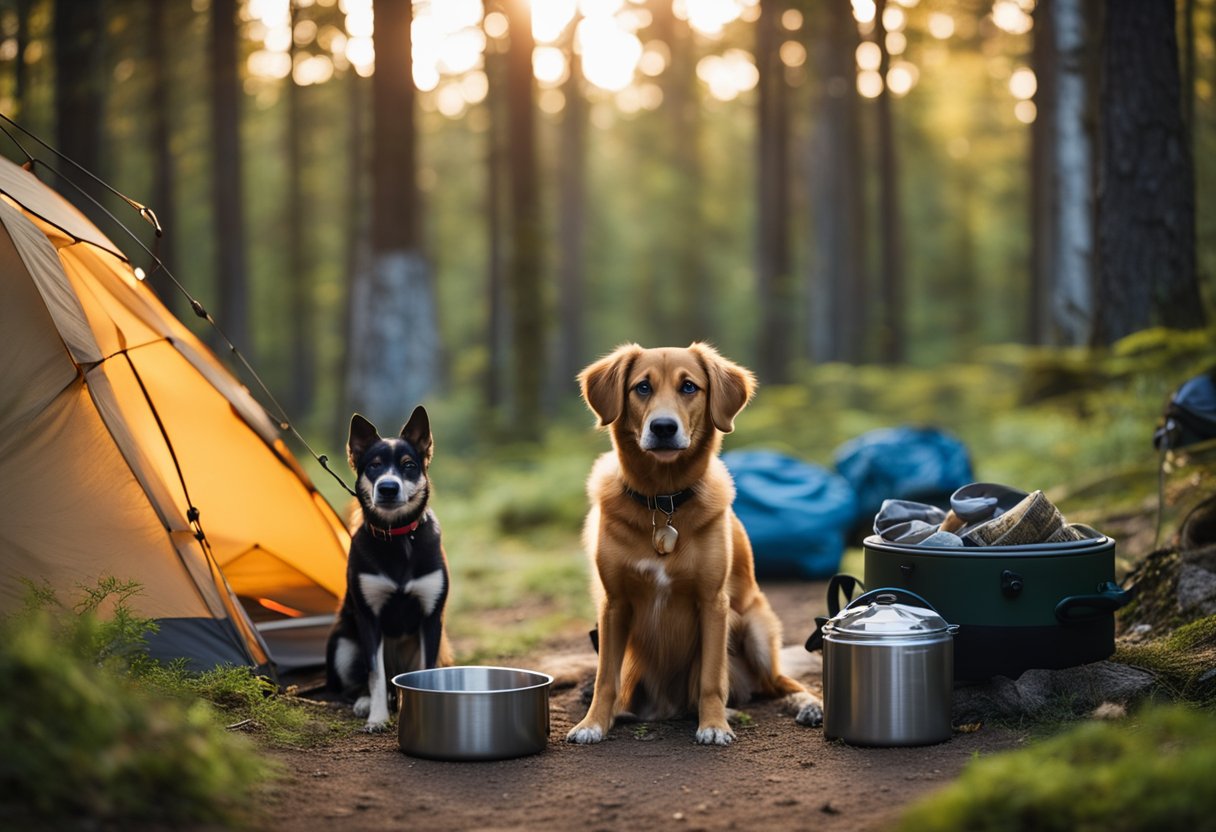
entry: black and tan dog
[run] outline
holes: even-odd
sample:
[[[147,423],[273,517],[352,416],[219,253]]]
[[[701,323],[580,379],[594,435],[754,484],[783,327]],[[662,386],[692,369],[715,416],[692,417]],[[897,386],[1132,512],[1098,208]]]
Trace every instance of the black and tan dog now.
[[[430,491],[428,469],[434,450],[427,412],[419,405],[397,437],[382,438],[373,425],[357,413],[352,419],[348,444],[349,461],[355,472],[360,515],[356,518],[347,570],[347,590],[327,646],[327,686],[355,700],[354,713],[367,719],[367,731],[383,731],[388,724],[391,680],[394,674],[452,664],[442,619],[449,586],[449,576],[438,523],[429,505]]]
[[[649,349],[627,344],[584,370],[580,376],[584,399],[611,435],[613,450],[597,459],[587,484],[591,505],[584,528],[584,543],[592,563],[593,590],[598,602],[599,659],[592,702],[586,717],[569,731],[568,741],[592,744],[603,739],[618,716],[627,713],[646,721],[698,714],[697,742],[726,745],[735,737],[727,721],[727,702],[740,705],[755,695],[784,698],[800,724],[817,725],[823,716],[819,700],[780,670],[781,625],[755,580],[751,547],[743,526],[733,512],[734,484],[718,454],[723,434],[732,432],[736,415],[752,397],[755,382],[752,373],[698,342],[687,348]]]

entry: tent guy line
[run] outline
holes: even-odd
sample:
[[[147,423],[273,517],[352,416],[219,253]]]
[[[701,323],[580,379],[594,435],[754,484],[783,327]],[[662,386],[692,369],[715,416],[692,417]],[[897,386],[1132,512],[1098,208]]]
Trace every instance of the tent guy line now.
[[[134,242],[155,264],[152,273],[162,272],[187,300],[195,315],[208,323],[220,337],[231,353],[277,410],[277,414],[262,404],[263,410],[279,424],[280,429],[291,433],[326,472],[330,474],[350,495],[355,496],[355,492],[339,474],[330,468],[328,455],[317,453],[299,432],[281,404],[241,351],[237,348],[207,309],[183,285],[171,272],[155,252],[149,249],[137,235],[94,197],[50,164],[30,154],[8,129],[0,128],[26,158],[25,168],[36,176],[36,167],[41,166],[67,184],[104,214]],[[91,179],[122,200],[152,226],[158,241],[163,237],[164,231],[154,211],[147,206],[128,197],[87,169],[6,115],[0,112],[1,119]],[[117,256],[129,263],[129,259],[120,251],[113,251]]]

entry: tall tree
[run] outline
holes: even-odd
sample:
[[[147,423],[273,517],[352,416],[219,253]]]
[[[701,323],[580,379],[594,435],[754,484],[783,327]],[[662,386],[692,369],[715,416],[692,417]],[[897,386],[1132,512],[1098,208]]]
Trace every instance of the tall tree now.
[[[518,438],[531,439],[538,437],[541,429],[541,408],[545,353],[544,347],[546,319],[542,275],[543,270],[541,215],[537,157],[532,57],[534,46],[531,24],[531,10],[528,0],[506,0],[509,44],[506,72],[511,235],[512,247],[507,275],[510,314],[514,391],[514,411],[509,422],[512,431]]]
[[[486,133],[486,176],[485,201],[487,254],[485,304],[486,323],[484,343],[487,355],[484,377],[484,400],[491,413],[500,414],[507,403],[509,370],[506,357],[507,325],[505,260],[507,256],[504,231],[506,211],[506,96],[505,92],[506,58],[501,40],[488,40],[485,56],[485,69],[488,87],[485,103],[489,118]],[[484,7],[487,15],[498,8],[498,4],[486,0]]]
[[[307,90],[295,81],[294,72],[286,80],[286,108],[287,180],[285,212],[287,229],[287,295],[289,311],[290,373],[289,401],[292,412],[298,418],[310,410],[315,396],[316,358],[315,347],[316,333],[313,302],[313,278],[310,268],[314,258],[308,255],[309,240],[305,232],[305,214],[306,196],[304,186],[305,167],[304,139],[308,132]],[[299,11],[293,1],[290,5],[290,18],[293,34]],[[293,35],[290,52],[294,69],[298,48]]]
[[[176,173],[172,143],[173,121],[171,93],[173,85],[170,51],[176,24],[171,18],[171,8],[166,3],[151,3],[149,7],[148,27],[150,34],[148,45],[151,76],[150,113],[153,160],[152,207],[165,233],[156,240],[154,252],[171,274],[177,275],[175,191]],[[175,285],[167,279],[157,279],[154,274],[149,282],[169,308],[180,318],[188,314],[189,306]]]
[[[670,54],[669,66],[663,74],[663,110],[669,122],[662,153],[674,181],[664,208],[677,227],[670,240],[672,273],[653,276],[648,307],[652,312],[651,331],[665,334],[671,343],[685,344],[695,340],[714,340],[713,303],[715,295],[706,254],[706,224],[703,202],[704,182],[700,91],[696,70],[698,59],[696,40],[689,26],[676,20],[672,3],[658,0],[654,10],[654,27],[657,38],[668,45]]]
[[[54,7],[56,144],[59,151],[96,177],[100,174],[103,115],[102,72],[104,23],[101,0],[56,0]],[[61,174],[95,199],[100,199],[102,193],[89,177],[66,163],[57,166]],[[86,214],[95,213],[89,199],[71,187],[61,187],[61,191]]]
[[[1050,337],[1050,300],[1053,284],[1057,215],[1055,195],[1054,147],[1055,133],[1055,77],[1056,71],[1054,35],[1050,11],[1056,0],[1040,0],[1033,11],[1032,52],[1031,60],[1037,83],[1033,99],[1036,109],[1036,117],[1031,127],[1030,176],[1031,277],[1027,319],[1026,342],[1034,344],[1047,344]]]
[[[1102,133],[1098,207],[1098,243],[1101,263],[1098,271],[1095,342],[1108,344],[1124,336],[1156,324],[1180,329],[1200,327],[1206,322],[1196,274],[1194,174],[1183,122],[1174,0],[1109,0],[1106,5],[1106,34],[1103,51],[1101,90]]]
[[[791,358],[790,340],[795,326],[792,279],[792,257],[789,222],[791,207],[790,187],[788,85],[785,78],[785,68],[779,52],[783,38],[782,14],[788,6],[785,0],[761,0],[759,17],[756,24],[757,108],[757,205],[755,251],[760,320],[758,336],[757,369],[761,380],[778,383],[787,381]]]
[[[417,403],[433,392],[438,380],[439,338],[432,270],[424,255],[416,165],[415,90],[412,74],[412,4],[395,0],[373,0],[376,66],[372,81],[373,126],[372,133],[371,253],[368,268],[356,275],[352,295],[352,329],[348,373],[348,400],[382,429],[403,421]]]
[[[27,48],[30,41],[30,13],[33,0],[17,0],[16,15],[14,86],[14,98],[16,105],[16,118],[28,120],[29,71],[26,62]]]
[[[586,363],[584,320],[584,246],[586,191],[586,137],[587,107],[579,56],[573,45],[573,25],[569,30],[569,77],[563,86],[565,104],[562,115],[559,164],[559,202],[558,221],[559,251],[558,280],[558,334],[555,366],[558,391],[572,390],[578,369]]]
[[[876,126],[878,157],[880,272],[881,313],[879,331],[879,358],[885,363],[899,363],[905,358],[905,289],[902,216],[900,206],[900,183],[891,96],[886,82],[890,63],[884,20],[887,0],[877,0],[874,33],[874,37],[880,49],[879,72],[884,81],[876,100]]]
[[[813,244],[810,257],[808,351],[815,361],[863,361],[867,289],[864,241],[865,219],[863,144],[861,139],[860,102],[856,87],[855,53],[860,37],[848,0],[817,0],[811,20],[812,32],[811,55],[815,57],[817,82],[808,169]]]
[[[237,0],[212,0],[209,34],[212,161],[212,209],[216,248],[216,282],[218,298],[218,322],[230,341],[249,357],[253,355],[248,298],[246,239],[242,187],[243,183],[240,135],[240,111],[241,89],[238,73]]]
[[[1095,312],[1094,291],[1094,120],[1092,71],[1094,56],[1093,16],[1087,0],[1049,0],[1047,7],[1047,33],[1052,52],[1045,84],[1052,98],[1046,116],[1052,131],[1045,149],[1051,189],[1047,195],[1052,217],[1048,301],[1051,311],[1048,341],[1073,345],[1086,343],[1092,335]]]

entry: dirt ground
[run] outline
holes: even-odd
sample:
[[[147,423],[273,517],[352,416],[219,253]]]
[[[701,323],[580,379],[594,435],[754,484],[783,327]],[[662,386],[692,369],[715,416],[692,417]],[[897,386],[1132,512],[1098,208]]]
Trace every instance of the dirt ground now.
[[[631,830],[660,828],[694,830],[860,830],[889,828],[902,807],[955,778],[971,757],[1012,748],[1025,739],[1018,732],[986,726],[936,746],[895,749],[860,748],[825,740],[821,730],[801,728],[773,702],[753,702],[744,708],[751,721],[736,727],[737,740],[729,747],[702,747],[693,742],[694,721],[618,725],[598,746],[567,745],[564,734],[585,712],[580,686],[569,681],[551,695],[551,734],[546,750],[534,756],[497,762],[439,762],[412,758],[399,751],[395,732],[376,735],[356,733],[320,750],[275,752],[287,773],[269,790],[266,829],[315,830],[378,830],[404,826],[428,830]],[[823,610],[824,584],[802,582],[763,585],[786,629],[786,643],[800,645]],[[544,670],[555,662],[572,668],[594,667],[587,639],[572,633],[558,635],[544,654],[512,661],[513,666]],[[818,662],[799,648],[785,652],[794,661],[789,670],[818,691]]]

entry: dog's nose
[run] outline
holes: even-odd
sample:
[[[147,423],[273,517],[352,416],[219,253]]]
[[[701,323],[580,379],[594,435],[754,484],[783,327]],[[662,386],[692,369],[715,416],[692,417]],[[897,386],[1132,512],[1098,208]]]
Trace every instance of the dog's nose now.
[[[377,493],[380,498],[387,499],[396,499],[399,495],[401,491],[401,485],[395,481],[389,480],[377,484]]]
[[[679,425],[674,419],[666,418],[652,420],[650,427],[650,431],[657,439],[670,439],[674,437],[678,431]]]

